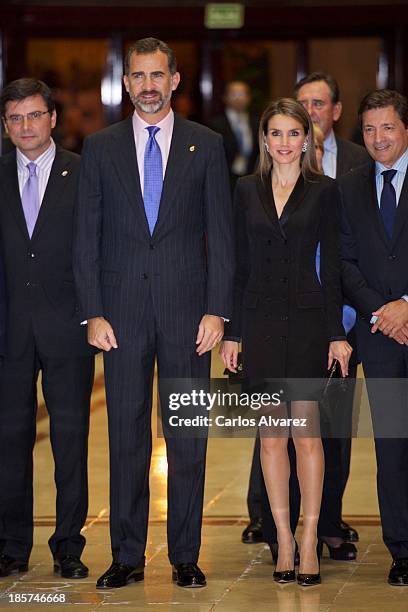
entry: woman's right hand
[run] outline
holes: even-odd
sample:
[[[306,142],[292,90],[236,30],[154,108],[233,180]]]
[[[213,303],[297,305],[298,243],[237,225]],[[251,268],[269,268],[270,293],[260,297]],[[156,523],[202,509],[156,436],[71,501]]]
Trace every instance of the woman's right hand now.
[[[239,347],[239,343],[235,341],[225,340],[221,342],[219,353],[224,364],[227,369],[235,374],[237,372],[238,358]]]

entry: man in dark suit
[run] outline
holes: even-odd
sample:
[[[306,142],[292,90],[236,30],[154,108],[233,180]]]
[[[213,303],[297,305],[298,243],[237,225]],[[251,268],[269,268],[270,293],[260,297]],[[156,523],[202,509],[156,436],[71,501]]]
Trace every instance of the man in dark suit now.
[[[86,543],[81,531],[87,515],[87,447],[90,400],[94,371],[93,349],[87,344],[86,329],[80,325],[72,267],[72,231],[75,196],[79,171],[79,156],[55,147],[50,134],[56,122],[55,108],[50,89],[44,82],[33,79],[19,79],[4,87],[0,100],[3,122],[16,149],[0,159],[0,235],[7,289],[7,342],[5,359],[0,372],[0,529],[0,576],[27,571],[33,536],[33,474],[32,455],[36,432],[37,378],[41,369],[43,393],[50,418],[50,435],[55,465],[55,479],[57,491],[56,514],[56,530],[48,541],[54,560],[54,572],[66,578],[85,578],[89,571],[79,558]]]
[[[241,81],[232,81],[226,84],[223,101],[225,105],[224,113],[210,120],[209,126],[215,131],[222,135],[230,174],[232,190],[234,189],[236,182],[239,177],[253,172],[259,154],[258,137],[258,119],[249,113],[249,108],[251,101],[251,94],[249,85]]]
[[[407,390],[408,368],[408,202],[408,100],[396,91],[378,90],[366,95],[360,106],[359,115],[365,144],[373,161],[341,178],[339,182],[342,202],[342,238],[343,282],[345,295],[357,311],[356,331],[358,348],[366,379],[373,421],[377,462],[377,486],[384,541],[393,559],[388,581],[391,585],[408,586],[408,429],[407,425],[408,411]]]
[[[124,84],[136,109],[132,116],[88,138],[84,145],[79,188],[78,231],[75,249],[75,272],[83,314],[88,321],[88,336],[90,343],[104,350],[110,445],[110,521],[113,564],[97,581],[97,588],[122,587],[129,582],[143,579],[149,503],[149,471],[151,451],[151,411],[154,364],[157,357],[159,380],[179,378],[209,378],[210,351],[222,337],[225,318],[231,315],[233,270],[232,251],[232,216],[227,168],[221,137],[207,128],[174,115],[171,109],[171,96],[180,80],[173,51],[159,39],[147,38],[138,41],[130,47],[126,58]],[[165,426],[168,467],[168,545],[174,580],[182,587],[205,586],[205,576],[198,567],[204,483],[206,438],[173,438]],[[168,407],[162,402],[163,422],[168,415]]]

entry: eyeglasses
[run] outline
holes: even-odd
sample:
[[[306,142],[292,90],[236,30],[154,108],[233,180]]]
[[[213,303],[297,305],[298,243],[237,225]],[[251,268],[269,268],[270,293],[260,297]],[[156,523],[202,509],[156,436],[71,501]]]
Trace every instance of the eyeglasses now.
[[[50,113],[50,110],[44,111],[35,111],[25,114],[27,115],[19,114],[14,114],[7,117],[6,118],[7,123],[9,123],[13,125],[17,125],[23,123],[25,118],[31,122],[38,123],[45,114]]]

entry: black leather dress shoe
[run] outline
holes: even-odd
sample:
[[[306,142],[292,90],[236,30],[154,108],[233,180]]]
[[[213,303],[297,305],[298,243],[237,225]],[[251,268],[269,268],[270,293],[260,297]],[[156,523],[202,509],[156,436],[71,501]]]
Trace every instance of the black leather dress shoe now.
[[[139,567],[139,568],[120,563],[112,563],[108,570],[97,580],[96,587],[98,589],[120,588],[132,582],[142,581],[144,578],[144,567]]]
[[[206,580],[205,576],[198,566],[197,564],[191,563],[175,564],[172,569],[172,577],[173,581],[177,582],[177,585],[181,587],[192,588],[198,588],[206,586]]]
[[[331,546],[323,536],[321,539],[322,545],[325,544],[329,552],[330,559],[339,561],[354,561],[357,557],[357,550],[353,543],[347,542],[343,542],[338,546]]]
[[[67,555],[60,558],[54,559],[54,573],[59,575],[64,578],[75,579],[80,579],[88,577],[89,572],[88,568],[83,564],[78,556],[71,555]]]
[[[342,533],[343,538],[345,542],[352,543],[358,542],[359,540],[359,535],[357,531],[352,527],[350,525],[343,521],[341,521],[340,526]]]
[[[262,519],[258,518],[252,520],[244,530],[241,538],[243,543],[248,544],[258,543],[263,542]]]
[[[389,574],[388,581],[389,584],[395,586],[408,586],[408,558],[400,558],[393,561]]]
[[[28,571],[28,561],[22,560],[18,560],[6,554],[2,554],[0,557],[0,577],[4,577],[12,574],[16,574]]]

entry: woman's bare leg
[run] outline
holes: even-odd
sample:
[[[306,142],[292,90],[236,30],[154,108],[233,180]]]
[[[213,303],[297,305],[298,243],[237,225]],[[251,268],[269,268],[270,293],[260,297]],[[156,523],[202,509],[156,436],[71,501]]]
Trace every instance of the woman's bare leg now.
[[[271,510],[277,530],[278,551],[278,559],[275,571],[289,570],[294,568],[294,560],[293,537],[290,525],[289,496],[289,488],[290,466],[287,448],[288,438],[288,428],[276,428],[260,427],[261,450],[260,454],[262,469]],[[266,412],[277,418],[287,418],[286,405],[281,404],[278,409],[269,408]]]
[[[311,401],[295,402],[291,406],[291,418],[307,418],[307,426],[304,430],[292,429],[294,443],[296,448],[297,472],[301,493],[303,513],[303,525],[299,572],[303,574],[315,574],[319,572],[319,565],[316,551],[317,541],[317,527],[320,511],[324,473],[324,453],[320,436],[319,415],[319,407],[317,402]]]

